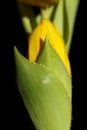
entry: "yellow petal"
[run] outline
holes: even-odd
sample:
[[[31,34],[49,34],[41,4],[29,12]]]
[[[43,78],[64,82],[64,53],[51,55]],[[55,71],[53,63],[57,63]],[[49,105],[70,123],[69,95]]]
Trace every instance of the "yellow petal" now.
[[[35,62],[43,46],[46,35],[48,36],[49,40],[51,45],[58,54],[62,60],[69,74],[71,75],[70,63],[69,62],[68,56],[66,50],[65,44],[64,41],[59,32],[56,28],[50,21],[51,20],[45,19],[43,19],[40,23],[35,29],[29,37],[28,42],[28,57],[30,61]]]

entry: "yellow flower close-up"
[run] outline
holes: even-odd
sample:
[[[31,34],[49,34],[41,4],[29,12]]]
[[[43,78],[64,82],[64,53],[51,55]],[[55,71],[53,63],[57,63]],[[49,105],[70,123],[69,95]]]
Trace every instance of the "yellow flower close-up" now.
[[[59,55],[63,62],[69,74],[71,75],[70,65],[68,56],[66,50],[66,49],[64,41],[59,32],[50,20],[46,19],[43,19],[40,23],[31,34],[28,39],[28,57],[30,61],[35,62],[37,59],[43,47],[45,38],[46,36],[47,35],[49,39],[51,45],[54,49],[58,55]]]
[[[13,130],[13,126],[15,130],[68,130],[85,130],[86,127],[84,122],[87,121],[83,118],[86,114],[85,105],[86,93],[86,78],[85,73],[87,68],[86,65],[86,60],[83,59],[86,54],[86,37],[87,23],[86,18],[87,4],[87,0],[17,0],[5,1],[1,0],[1,5],[3,8],[1,12],[1,24],[2,28],[0,28],[1,32],[1,37],[0,48],[1,46],[0,55],[0,60],[1,76],[0,81],[1,85],[0,87],[1,95],[1,100],[0,104],[1,112],[0,116],[1,118],[0,130]]]

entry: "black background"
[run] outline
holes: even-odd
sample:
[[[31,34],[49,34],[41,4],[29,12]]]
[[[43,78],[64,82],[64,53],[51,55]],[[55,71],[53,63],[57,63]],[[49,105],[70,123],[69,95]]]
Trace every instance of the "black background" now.
[[[19,14],[15,0],[13,1],[14,0],[10,1],[5,1],[1,2],[0,7],[0,14],[1,12],[0,19],[0,130],[6,129],[13,130],[19,129],[22,130],[35,130],[34,126],[27,112],[26,108],[25,108],[22,100],[17,88],[15,81],[15,69],[14,58],[13,49],[14,45],[18,45],[17,46],[24,54],[25,46],[27,46],[27,39],[23,30],[22,24],[20,20]],[[87,69],[86,65],[87,57],[86,51],[87,52],[86,46],[87,42],[87,1],[85,0],[81,0],[78,10],[75,25],[72,41],[72,43],[69,57],[70,59],[72,71],[73,97],[72,96],[73,114],[72,126],[71,129],[74,130],[79,130],[79,129],[83,130],[87,128],[86,125],[86,118],[85,120],[86,114],[87,97],[86,90],[87,85],[86,82],[86,73]]]

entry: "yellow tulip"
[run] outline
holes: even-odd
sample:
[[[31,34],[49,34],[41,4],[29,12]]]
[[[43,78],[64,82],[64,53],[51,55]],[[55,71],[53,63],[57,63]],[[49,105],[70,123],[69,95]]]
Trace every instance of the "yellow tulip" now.
[[[18,0],[28,4],[38,6],[45,6],[57,3],[59,0]]]
[[[40,55],[41,50],[43,47],[44,41],[47,34],[48,37],[51,45],[60,57],[62,60],[69,74],[71,74],[70,64],[69,61],[68,56],[66,50],[65,44],[64,41],[59,32],[56,28],[51,22],[51,21],[47,19],[43,19],[40,23],[35,29],[29,37],[28,42],[28,57],[30,61],[35,62],[37,60],[39,53]]]

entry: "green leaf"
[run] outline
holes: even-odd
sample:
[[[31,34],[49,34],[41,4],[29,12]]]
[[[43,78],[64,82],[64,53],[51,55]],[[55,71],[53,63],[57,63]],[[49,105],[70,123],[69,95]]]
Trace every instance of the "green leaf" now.
[[[71,44],[72,37],[75,23],[77,13],[80,0],[72,0],[74,1],[68,0],[64,0],[64,38],[66,45],[67,52],[69,53]]]
[[[67,51],[69,54],[71,43],[71,42],[73,34],[74,27],[76,16],[77,13],[80,0],[71,0],[73,1],[69,0],[60,0],[59,5],[58,3],[55,7],[55,9],[51,15],[52,19],[51,17],[51,20],[56,26],[60,32],[60,33],[64,39],[66,46]]]
[[[38,61],[37,59],[37,63],[44,65],[46,65],[48,67],[49,71],[53,72],[62,83],[64,86],[67,92],[70,99],[71,101],[71,95],[72,91],[71,93],[72,88],[71,85],[72,87],[71,82],[71,78],[68,73],[65,67],[65,66],[62,61],[58,54],[57,54],[53,48],[52,48],[47,36],[46,37],[43,49],[40,55]]]
[[[36,63],[32,63],[25,58],[17,49],[18,48],[14,47],[14,53],[16,66],[17,82],[19,90],[23,99],[25,105],[37,130],[70,130],[71,122],[71,103],[64,85],[60,79],[56,76],[54,72],[49,69],[48,66],[46,66],[42,64]]]
[[[64,22],[64,18],[63,15],[64,11],[63,4],[64,6],[64,1],[62,0],[60,0],[59,3],[54,6],[54,9],[52,13],[51,14],[50,19],[55,25],[58,29],[62,37],[63,37],[63,28],[64,24],[63,26]]]
[[[18,8],[20,15],[20,19],[22,20],[23,26],[25,30],[26,33],[29,34],[30,34],[37,25],[36,18],[35,17],[35,13],[32,7],[33,6],[31,6],[27,4],[21,3],[23,2],[18,1],[17,4],[18,4]]]

